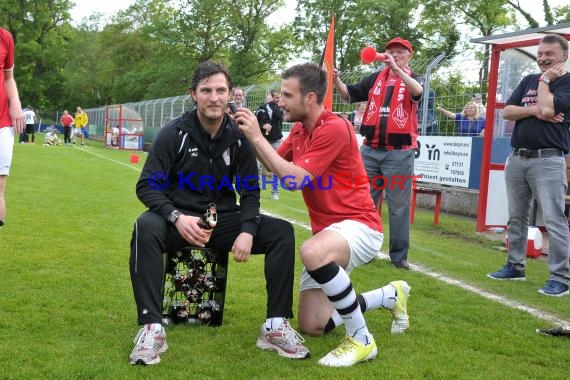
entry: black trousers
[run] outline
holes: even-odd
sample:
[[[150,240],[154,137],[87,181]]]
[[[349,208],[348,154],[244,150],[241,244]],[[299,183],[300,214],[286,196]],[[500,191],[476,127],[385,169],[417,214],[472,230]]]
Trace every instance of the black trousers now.
[[[71,127],[65,127],[63,128],[64,132],[64,144],[71,143],[71,138],[70,140],[71,132]]]
[[[168,251],[179,249],[190,245],[179,234],[175,227],[158,214],[148,211],[138,218],[135,224],[131,242],[130,269],[131,279],[137,310],[139,324],[160,323],[162,318],[162,303],[163,299],[162,288],[164,276],[164,266],[162,254]],[[295,254],[295,241],[293,227],[289,222],[262,214],[258,231],[253,240],[252,254],[265,254],[265,263],[264,268],[267,296],[266,317],[293,317],[292,307]],[[241,231],[240,212],[218,214],[218,222],[206,247],[229,253],[236,238]],[[247,278],[237,280],[247,281]]]

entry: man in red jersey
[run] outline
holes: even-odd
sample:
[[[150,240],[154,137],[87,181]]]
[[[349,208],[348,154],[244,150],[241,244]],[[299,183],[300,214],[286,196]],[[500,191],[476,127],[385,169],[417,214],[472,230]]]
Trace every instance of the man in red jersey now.
[[[4,225],[4,221],[6,212],[6,207],[4,195],[6,184],[6,179],[9,174],[11,165],[14,141],[14,133],[22,133],[25,126],[24,117],[16,83],[13,76],[14,60],[14,44],[12,36],[9,32],[0,27],[0,228]]]
[[[327,87],[327,73],[316,65],[307,63],[294,66],[284,71],[279,106],[283,109],[286,122],[297,122],[279,149],[275,151],[263,136],[251,111],[240,107],[235,115],[240,127],[254,147],[260,160],[280,178],[282,186],[290,190],[301,189],[310,217],[313,236],[303,243],[300,249],[300,255],[305,267],[301,277],[299,304],[299,322],[302,332],[313,335],[319,335],[341,324],[345,325],[346,335],[340,346],[319,360],[319,364],[326,366],[345,367],[374,358],[377,354],[376,345],[363,317],[363,311],[382,307],[390,310],[394,318],[392,332],[403,332],[408,327],[407,302],[410,287],[403,281],[395,281],[382,288],[357,296],[348,275],[352,269],[372,261],[379,252],[383,238],[382,224],[371,197],[369,185],[352,126],[344,119],[324,109],[323,102]]]

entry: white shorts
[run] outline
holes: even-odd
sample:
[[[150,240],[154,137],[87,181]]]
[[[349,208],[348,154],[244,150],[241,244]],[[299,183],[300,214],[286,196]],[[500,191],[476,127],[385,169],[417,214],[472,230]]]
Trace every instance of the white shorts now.
[[[13,153],[14,139],[14,131],[13,127],[2,127],[0,130],[0,175],[9,175]]]
[[[79,135],[83,135],[83,133],[81,129],[82,128],[73,128],[72,131],[72,135],[75,136]]]
[[[372,229],[363,223],[351,220],[346,220],[328,226],[323,230],[333,231],[341,235],[348,242],[350,250],[350,257],[348,265],[345,270],[348,275],[355,268],[368,263],[375,259],[381,248],[383,240],[383,233]],[[300,291],[322,287],[307,273],[304,267],[301,274]]]

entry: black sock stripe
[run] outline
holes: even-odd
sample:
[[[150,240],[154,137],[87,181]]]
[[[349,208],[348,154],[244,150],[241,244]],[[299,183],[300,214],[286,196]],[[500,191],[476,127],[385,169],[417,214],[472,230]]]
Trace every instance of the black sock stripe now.
[[[363,294],[358,294],[357,296],[357,300],[360,306],[362,312],[364,313],[367,309],[367,304],[365,298],[361,295]]]
[[[336,325],[332,318],[330,318],[327,323],[324,329],[324,333],[327,333],[335,329]]]
[[[324,284],[328,282],[334,278],[340,271],[340,267],[335,263],[331,262],[313,271],[306,271],[316,282],[320,284]]]
[[[347,297],[353,290],[352,284],[350,282],[349,285],[341,292],[335,295],[329,296],[328,295],[329,300],[334,303],[335,302],[339,301]]]
[[[359,306],[358,302],[355,301],[350,305],[347,307],[343,309],[337,309],[338,313],[341,315],[346,315],[350,314],[358,308]]]

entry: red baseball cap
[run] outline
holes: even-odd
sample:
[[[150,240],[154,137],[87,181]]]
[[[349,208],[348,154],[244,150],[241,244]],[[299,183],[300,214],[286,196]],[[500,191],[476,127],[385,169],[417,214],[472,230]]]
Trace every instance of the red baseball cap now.
[[[388,49],[389,46],[397,44],[404,46],[406,49],[410,51],[410,53],[413,53],[413,49],[411,44],[409,41],[399,37],[396,37],[388,42],[385,46],[385,49]]]

